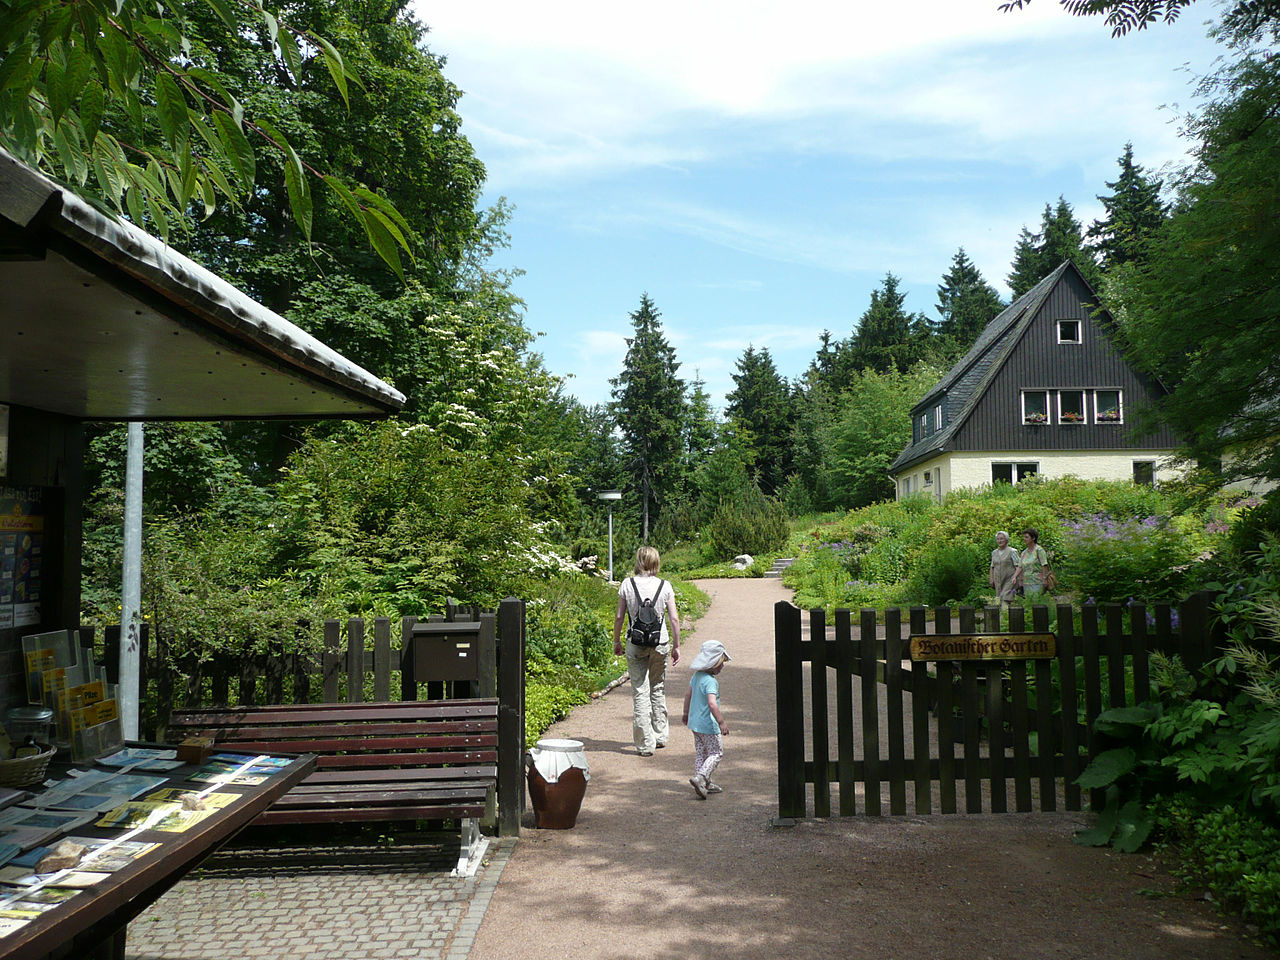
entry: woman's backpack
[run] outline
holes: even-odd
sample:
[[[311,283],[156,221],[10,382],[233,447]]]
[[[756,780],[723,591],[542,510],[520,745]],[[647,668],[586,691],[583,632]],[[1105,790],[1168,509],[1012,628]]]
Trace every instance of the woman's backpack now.
[[[665,585],[665,581],[661,580],[652,598],[645,599],[641,597],[636,582],[633,577],[630,582],[637,602],[637,613],[632,617],[627,636],[630,642],[641,647],[655,647],[660,644],[662,631],[662,612],[655,608],[655,604]]]

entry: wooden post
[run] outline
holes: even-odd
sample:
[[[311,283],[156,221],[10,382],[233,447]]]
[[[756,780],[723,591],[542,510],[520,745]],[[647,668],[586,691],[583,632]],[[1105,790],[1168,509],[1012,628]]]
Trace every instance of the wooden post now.
[[[1036,706],[1037,752],[1035,761],[1040,791],[1040,809],[1046,811],[1055,811],[1057,795],[1055,768],[1056,746],[1052,723],[1052,700],[1053,690],[1051,661],[1047,659],[1034,660],[1034,675]],[[1033,632],[1048,632],[1049,625],[1048,608],[1037,605],[1033,610]]]
[[[341,649],[341,624],[338,620],[326,619],[324,626],[324,647],[322,663],[323,674],[322,678],[324,703],[339,703],[339,677],[342,665],[342,659],[339,653]]]
[[[479,615],[480,629],[477,639],[478,676],[477,689],[472,694],[482,698],[497,697],[498,678],[497,673],[496,619],[495,613],[483,613]]]
[[[932,799],[930,760],[932,739],[930,735],[929,710],[933,697],[927,661],[914,661],[911,666],[912,692],[912,728],[914,784],[914,811],[918,815],[931,813]],[[924,634],[926,630],[926,611],[924,607],[911,607],[909,613],[909,634]]]
[[[1085,734],[1088,747],[1088,755],[1090,762],[1097,754],[1097,739],[1094,729],[1094,721],[1101,712],[1101,700],[1100,653],[1098,641],[1098,613],[1096,605],[1086,604],[1082,610],[1082,649],[1085,677],[1086,730]],[[1091,809],[1101,811],[1105,802],[1105,792],[1100,789],[1092,789],[1090,795]]]
[[[1208,620],[1208,592],[1199,592],[1185,599],[1179,608],[1179,653],[1184,664],[1199,684],[1198,672],[1212,651],[1212,643]]]
[[[810,695],[813,755],[814,815],[818,817],[830,817],[831,813],[829,769],[829,747],[825,611],[821,608],[809,610],[810,634]]]
[[[1057,639],[1060,685],[1060,709],[1065,805],[1068,810],[1081,810],[1081,789],[1075,782],[1081,771],[1079,742],[1078,700],[1076,666],[1076,646],[1074,630],[1074,612],[1071,606],[1062,603],[1058,606]]]
[[[939,768],[940,805],[942,814],[956,813],[955,718],[955,666],[953,661],[941,660],[936,662],[937,713]],[[951,613],[948,607],[935,607],[934,612],[935,634],[949,634],[951,630]]]
[[[903,652],[903,639],[901,625],[901,608],[890,608],[885,610],[885,683],[888,753],[888,772],[891,815],[906,815],[906,786],[907,772],[905,758],[904,729],[904,687],[902,666]]]
[[[881,777],[878,698],[879,690],[878,670],[881,647],[877,637],[877,610],[864,607],[860,613],[858,644],[860,655],[861,696],[864,784],[864,810],[867,815],[880,816],[882,812],[880,789]]]
[[[775,606],[775,678],[776,688],[779,818],[802,818],[805,813],[803,675],[801,663],[801,611],[789,602],[779,601]]]
[[[837,714],[837,763],[839,786],[839,816],[853,816],[856,811],[856,797],[854,774],[855,757],[854,742],[854,715],[852,697],[852,684],[854,657],[851,618],[851,612],[847,609],[836,609],[835,615],[836,706]]]
[[[401,681],[401,701],[416,701],[418,697],[418,689],[414,677],[415,667],[414,663],[412,635],[413,627],[419,620],[415,617],[403,617],[401,627],[401,652],[400,659]]]
[[[375,618],[374,627],[374,698],[376,702],[386,702],[390,700],[390,675],[391,671],[390,622],[388,617]]]
[[[1147,702],[1151,696],[1147,632],[1148,624],[1145,604],[1135,603],[1129,606],[1131,643],[1130,650],[1132,659],[1134,683],[1134,699],[1136,705]]]
[[[347,701],[351,703],[359,703],[364,701],[364,620],[360,618],[349,618],[347,625],[348,632],[346,657],[347,677]]]
[[[500,603],[494,620],[496,693],[499,699],[498,728],[498,831],[500,836],[519,836],[520,818],[524,806],[525,666],[525,603],[509,596]]]

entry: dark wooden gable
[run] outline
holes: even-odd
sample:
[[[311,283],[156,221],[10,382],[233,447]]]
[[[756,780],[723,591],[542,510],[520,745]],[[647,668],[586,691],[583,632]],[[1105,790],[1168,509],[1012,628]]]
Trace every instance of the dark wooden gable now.
[[[952,450],[1100,450],[1146,447],[1163,449],[1176,446],[1177,440],[1167,427],[1147,436],[1136,436],[1133,426],[1137,409],[1157,398],[1163,392],[1158,384],[1134,371],[1113,344],[1105,329],[1106,315],[1095,319],[1089,306],[1097,297],[1074,268],[1065,270],[1011,344],[1002,361],[996,365],[948,446]],[[1125,422],[1119,424],[1093,423],[1059,424],[1055,391],[1066,389],[1121,389]],[[1051,423],[1030,426],[1023,422],[1021,396],[1023,390],[1050,390]],[[1058,320],[1079,320],[1081,335],[1080,344],[1058,343]]]

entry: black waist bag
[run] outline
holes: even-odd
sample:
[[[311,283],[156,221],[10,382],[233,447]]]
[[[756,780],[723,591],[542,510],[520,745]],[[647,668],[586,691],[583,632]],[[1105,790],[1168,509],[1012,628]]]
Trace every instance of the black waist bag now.
[[[660,580],[659,585],[652,598],[644,599],[640,595],[635,580],[631,578],[631,584],[638,606],[637,613],[632,617],[627,636],[630,642],[641,647],[655,647],[660,644],[662,631],[662,614],[654,606],[665,585],[665,581]]]

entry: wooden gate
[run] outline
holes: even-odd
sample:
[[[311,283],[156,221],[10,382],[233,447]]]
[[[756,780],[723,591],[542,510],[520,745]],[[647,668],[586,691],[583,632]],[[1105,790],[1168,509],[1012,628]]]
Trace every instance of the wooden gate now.
[[[1081,789],[1073,783],[1097,749],[1091,725],[1104,709],[1136,704],[1150,698],[1149,654],[1155,650],[1178,654],[1195,670],[1211,651],[1207,595],[1199,593],[1175,608],[1086,604],[1078,613],[1071,605],[1032,606],[1029,627],[1022,606],[1010,607],[1003,624],[1000,607],[935,608],[912,607],[904,624],[902,609],[862,610],[856,623],[850,610],[835,610],[833,628],[828,627],[824,610],[802,611],[786,601],[775,607],[779,809],[781,818],[874,815],[907,815],[909,792],[913,814],[957,813],[962,791],[964,813],[1002,812],[1014,811],[1081,809]],[[1053,660],[909,661],[910,635],[950,635],[955,633],[1055,633],[1056,654]],[[1092,791],[1089,803],[1101,806],[1102,791]]]

